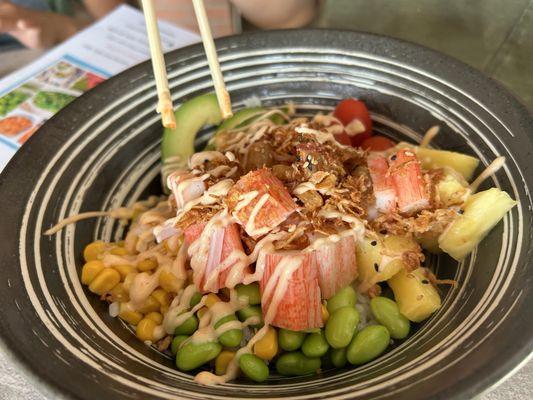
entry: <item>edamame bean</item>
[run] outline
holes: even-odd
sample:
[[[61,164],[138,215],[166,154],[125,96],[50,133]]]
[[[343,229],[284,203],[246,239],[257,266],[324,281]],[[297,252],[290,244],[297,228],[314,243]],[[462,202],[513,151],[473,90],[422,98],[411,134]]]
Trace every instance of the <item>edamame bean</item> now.
[[[371,311],[378,322],[387,328],[392,338],[397,339],[403,339],[408,336],[410,329],[410,322],[406,317],[402,315],[396,302],[386,297],[379,296],[372,299],[370,302]]]
[[[237,311],[237,315],[238,315],[240,321],[243,322],[249,318],[255,316],[259,317],[260,321],[260,323],[259,324],[251,325],[251,327],[255,328],[259,328],[263,326],[263,318],[262,313],[261,306],[255,305],[251,306],[248,306]]]
[[[202,297],[201,293],[197,292],[191,297],[190,303],[189,303],[191,308],[192,308],[198,304],[201,301]]]
[[[173,339],[171,343],[171,350],[172,354],[176,354],[180,346],[189,336],[185,335],[176,335]]]
[[[241,342],[243,335],[242,330],[238,329],[231,329],[221,334],[218,338],[219,342],[224,346],[229,347],[234,347],[238,346]],[[215,323],[214,328],[216,329],[224,324],[228,322],[237,320],[237,318],[233,313],[222,318]]]
[[[330,355],[332,364],[337,368],[341,368],[345,366],[347,362],[347,349],[345,348],[341,348],[339,349],[331,349],[331,351]]]
[[[306,332],[300,331],[295,331],[284,329],[279,329],[278,334],[278,338],[279,344],[283,350],[288,351],[293,351],[299,349],[302,345],[306,337]]]
[[[261,297],[258,283],[252,283],[248,285],[240,284],[235,287],[238,297],[246,297],[249,305],[257,305],[261,303]]]
[[[359,312],[352,306],[346,306],[335,310],[326,323],[325,336],[327,341],[333,348],[338,349],[348,346],[356,330],[357,325],[359,321]]]
[[[336,310],[342,307],[349,306],[354,307],[357,297],[356,291],[350,286],[346,286],[348,287],[343,288],[327,301],[327,308],[330,315]]]
[[[390,334],[386,327],[382,325],[372,325],[365,328],[357,334],[347,348],[347,359],[351,364],[358,365],[368,362],[376,358],[385,351],[389,344],[390,340]]]
[[[320,357],[324,355],[328,351],[329,347],[328,343],[326,340],[323,329],[319,331],[321,332],[312,333],[307,336],[304,341],[302,345],[301,349],[304,355],[311,358],[316,357]]]
[[[207,342],[198,344],[191,342],[185,344],[180,348],[178,350],[176,356],[176,365],[179,370],[184,371],[189,371],[199,367],[204,364],[216,358],[223,347],[217,342]]]
[[[269,371],[268,367],[264,361],[258,357],[252,354],[245,354],[239,357],[239,366],[242,372],[249,378],[257,382],[262,382],[267,379],[269,375]]]
[[[177,335],[190,335],[195,332],[198,327],[198,320],[196,316],[195,315],[191,315],[188,319],[183,322],[182,324],[175,328],[174,334]]]
[[[320,358],[309,358],[300,352],[283,353],[278,359],[276,363],[276,368],[279,374],[287,376],[300,376],[315,373],[321,366],[321,362]]]

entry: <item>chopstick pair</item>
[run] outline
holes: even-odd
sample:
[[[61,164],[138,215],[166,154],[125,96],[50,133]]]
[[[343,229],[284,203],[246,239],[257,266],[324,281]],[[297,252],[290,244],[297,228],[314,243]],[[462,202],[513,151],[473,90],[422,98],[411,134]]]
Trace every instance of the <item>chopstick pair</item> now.
[[[152,0],[142,0],[142,5],[144,13],[152,62],[158,97],[158,103],[156,111],[161,114],[163,127],[172,128],[176,128],[173,106],[169,88],[165,62],[161,46],[160,37],[154,6]],[[224,119],[232,116],[231,102],[229,94],[226,89],[216,51],[203,0],[192,0],[209,66],[219,106]]]

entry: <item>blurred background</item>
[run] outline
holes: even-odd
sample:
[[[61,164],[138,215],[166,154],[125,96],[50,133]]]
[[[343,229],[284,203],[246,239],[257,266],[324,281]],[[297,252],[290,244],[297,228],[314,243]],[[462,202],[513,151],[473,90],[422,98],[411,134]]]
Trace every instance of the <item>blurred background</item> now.
[[[294,28],[307,26],[348,29],[383,34],[407,40],[424,45],[452,56],[482,71],[503,84],[524,101],[529,107],[533,107],[533,0],[394,0],[205,0],[213,31],[216,37],[257,29]],[[53,46],[104,15],[122,3],[138,6],[138,1],[112,0],[18,0],[0,1],[0,77],[18,68]],[[179,26],[195,31],[196,25],[191,0],[154,0],[158,17]]]

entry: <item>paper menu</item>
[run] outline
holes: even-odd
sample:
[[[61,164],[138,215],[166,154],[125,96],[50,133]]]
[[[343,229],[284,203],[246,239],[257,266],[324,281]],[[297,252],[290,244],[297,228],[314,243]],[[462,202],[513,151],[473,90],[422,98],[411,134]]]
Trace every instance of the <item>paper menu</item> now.
[[[122,5],[102,19],[50,51],[32,63],[0,80],[0,171],[25,141],[50,117],[75,98],[107,78],[149,58],[149,51],[143,15],[139,10],[127,5]],[[167,51],[200,41],[199,35],[165,22],[159,22],[163,50]]]

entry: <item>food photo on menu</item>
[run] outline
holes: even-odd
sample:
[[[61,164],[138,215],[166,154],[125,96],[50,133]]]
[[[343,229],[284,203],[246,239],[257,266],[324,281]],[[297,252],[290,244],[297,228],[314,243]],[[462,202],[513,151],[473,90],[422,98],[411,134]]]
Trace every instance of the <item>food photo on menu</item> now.
[[[55,1],[0,1],[0,204],[6,211],[0,225],[0,248],[4,285],[0,287],[0,398],[146,399],[265,398],[310,399],[530,399],[533,395],[533,322],[529,305],[532,300],[533,176],[533,80],[528,72],[533,68],[533,16],[527,2],[510,1],[507,13],[498,13],[495,4],[411,2],[404,7],[386,1],[342,0],[229,0]]]

